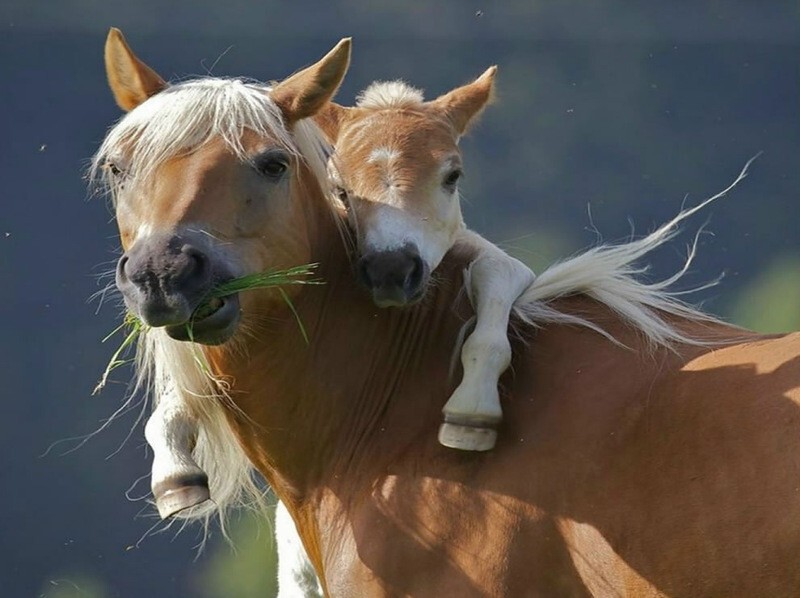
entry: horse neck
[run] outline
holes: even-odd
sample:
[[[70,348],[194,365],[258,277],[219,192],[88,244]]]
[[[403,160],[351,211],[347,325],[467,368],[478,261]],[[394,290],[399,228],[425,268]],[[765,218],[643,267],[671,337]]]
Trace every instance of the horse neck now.
[[[407,309],[377,309],[366,293],[357,285],[348,253],[333,218],[317,214],[311,258],[321,264],[319,273],[324,285],[302,287],[291,302],[310,339],[306,345],[290,307],[271,305],[261,333],[250,339],[244,353],[213,350],[209,356],[216,369],[233,381],[231,395],[241,414],[230,419],[246,453],[284,500],[303,497],[317,488],[357,477],[366,480],[392,460],[393,456],[426,439],[435,439],[441,407],[453,388],[449,369],[459,330],[471,311],[465,299],[458,300],[465,256],[450,255],[437,272],[439,279],[419,306]]]

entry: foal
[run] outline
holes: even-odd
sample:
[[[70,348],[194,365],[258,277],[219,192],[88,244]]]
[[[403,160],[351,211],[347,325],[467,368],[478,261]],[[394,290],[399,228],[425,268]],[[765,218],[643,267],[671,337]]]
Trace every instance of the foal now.
[[[524,265],[464,226],[457,187],[463,171],[458,141],[492,97],[496,67],[490,67],[479,79],[426,103],[421,92],[401,82],[374,83],[360,94],[355,108],[347,108],[331,103],[317,120],[336,148],[328,167],[337,198],[346,205],[358,244],[357,276],[370,290],[377,306],[408,306],[422,299],[431,274],[447,252],[457,246],[476,256],[470,265],[467,288],[475,313],[475,328],[464,344],[461,354],[464,377],[443,409],[445,423],[440,427],[439,440],[445,447],[484,452],[496,445],[496,428],[502,417],[497,382],[511,361],[511,350],[507,335],[508,322],[513,303],[533,282],[534,274]]]

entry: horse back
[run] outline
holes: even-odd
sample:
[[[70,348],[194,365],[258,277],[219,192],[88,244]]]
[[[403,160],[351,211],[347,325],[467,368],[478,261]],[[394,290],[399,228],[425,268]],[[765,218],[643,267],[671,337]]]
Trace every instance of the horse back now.
[[[339,561],[326,566],[332,596],[366,591],[371,595],[544,596],[618,595],[637,596],[796,595],[800,580],[800,438],[800,334],[764,338],[732,328],[696,329],[697,333],[743,337],[738,343],[646,351],[636,333],[609,319],[610,331],[628,347],[616,346],[589,330],[555,325],[515,343],[515,360],[501,383],[505,416],[494,451],[467,454],[438,446],[434,436],[395,456],[385,474],[354,491],[343,501],[341,492],[326,493],[321,500],[323,517],[338,529],[338,550],[327,554]],[[593,309],[580,300],[568,302],[572,308]]]

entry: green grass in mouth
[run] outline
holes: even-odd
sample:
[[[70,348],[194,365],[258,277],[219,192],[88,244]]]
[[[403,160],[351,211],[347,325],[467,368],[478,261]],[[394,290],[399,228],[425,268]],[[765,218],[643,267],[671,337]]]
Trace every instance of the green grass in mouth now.
[[[320,279],[311,278],[318,264],[308,264],[283,270],[273,270],[244,276],[222,283],[211,290],[207,298],[194,312],[191,319],[186,325],[189,339],[193,342],[192,323],[196,320],[200,320],[211,315],[222,306],[221,298],[245,291],[258,289],[277,288],[297,321],[300,331],[307,344],[309,340],[306,331],[288,295],[282,287],[289,285],[323,284]],[[121,324],[101,341],[106,342],[119,333],[124,334],[123,340],[112,355],[100,380],[92,393],[98,394],[105,386],[112,371],[132,360],[124,358],[140,335],[147,327],[138,317],[127,311]],[[207,368],[203,360],[196,356],[201,367]]]

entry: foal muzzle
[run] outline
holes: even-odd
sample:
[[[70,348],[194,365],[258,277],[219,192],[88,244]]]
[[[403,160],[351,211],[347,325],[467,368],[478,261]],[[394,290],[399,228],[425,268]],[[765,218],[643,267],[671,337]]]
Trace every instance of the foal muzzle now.
[[[358,279],[370,290],[375,304],[380,307],[405,306],[410,305],[420,300],[424,294],[430,273],[429,269],[414,246],[409,245],[397,250],[373,252],[364,255],[357,263]]]

